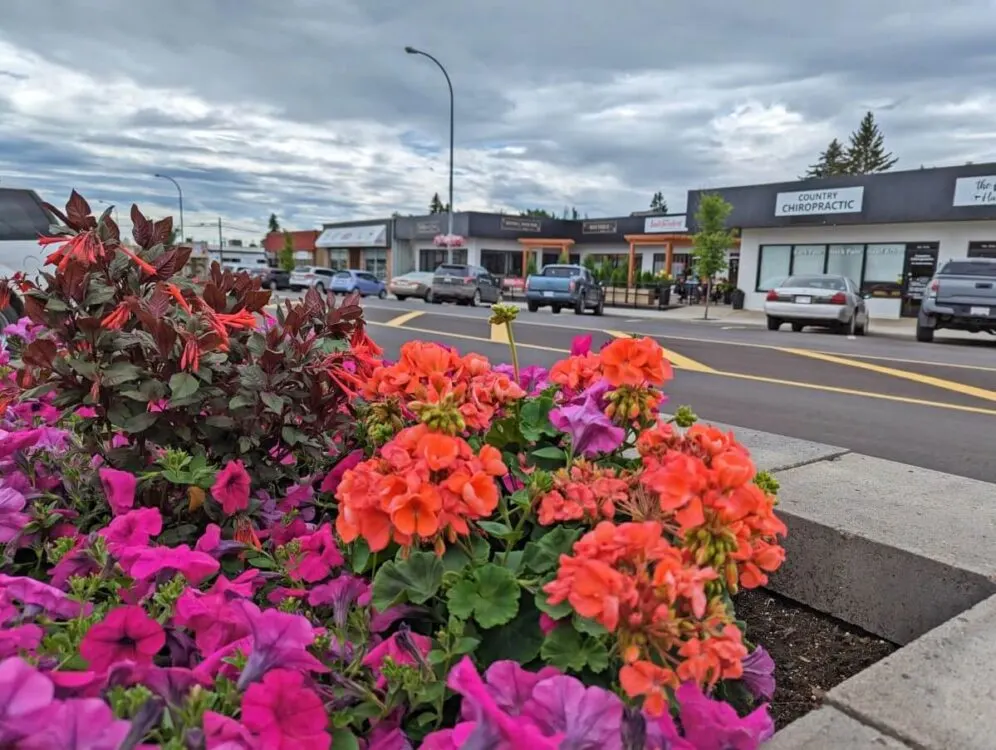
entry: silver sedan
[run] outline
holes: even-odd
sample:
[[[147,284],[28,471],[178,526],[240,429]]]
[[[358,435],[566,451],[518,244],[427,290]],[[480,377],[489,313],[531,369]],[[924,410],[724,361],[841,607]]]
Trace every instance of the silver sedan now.
[[[808,326],[828,328],[839,333],[848,333],[852,331],[858,335],[864,335],[868,331],[869,318],[865,300],[855,284],[844,276],[824,274],[820,275],[791,276],[768,292],[764,306],[768,330],[778,330],[784,322],[791,324],[792,330],[797,332]]]

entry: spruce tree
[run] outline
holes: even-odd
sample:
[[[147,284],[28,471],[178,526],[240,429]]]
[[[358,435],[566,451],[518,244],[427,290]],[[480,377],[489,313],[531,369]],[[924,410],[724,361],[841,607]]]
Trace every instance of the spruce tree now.
[[[429,214],[436,214],[445,213],[447,209],[442,202],[438,192],[434,194],[430,203],[429,210]]]
[[[874,119],[874,114],[870,110],[863,118],[858,128],[850,135],[850,143],[847,150],[848,174],[867,174],[887,171],[897,163],[898,159],[884,149],[884,137]]]
[[[666,214],[668,211],[667,201],[665,200],[661,191],[657,191],[652,197],[650,208],[653,211]]]
[[[834,175],[849,174],[850,165],[843,146],[838,139],[834,138],[827,147],[820,155],[817,163],[811,165],[801,179],[828,177]]]
[[[271,233],[280,231],[279,221],[275,213],[271,213],[268,222],[268,228]]]

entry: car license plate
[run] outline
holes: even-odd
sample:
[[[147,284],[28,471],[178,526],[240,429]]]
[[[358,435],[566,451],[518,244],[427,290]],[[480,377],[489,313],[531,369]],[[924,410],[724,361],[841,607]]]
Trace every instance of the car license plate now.
[[[544,297],[553,297],[554,293],[551,291],[544,291],[543,294]]]
[[[811,304],[812,300],[811,296],[795,296],[795,302],[801,304]]]
[[[991,308],[987,307],[981,307],[972,306],[970,309],[970,315],[974,316],[983,317],[989,317]]]

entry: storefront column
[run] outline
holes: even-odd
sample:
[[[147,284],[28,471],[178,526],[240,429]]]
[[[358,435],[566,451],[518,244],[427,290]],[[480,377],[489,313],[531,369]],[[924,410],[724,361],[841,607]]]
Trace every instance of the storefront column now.
[[[669,276],[672,270],[673,250],[673,243],[669,241],[666,244],[666,252],[665,271]]]
[[[628,286],[631,287],[634,285],[635,249],[635,243],[631,239],[629,243],[628,264]]]
[[[529,255],[530,251],[528,247],[523,246],[522,253],[522,260],[523,278],[528,277]]]

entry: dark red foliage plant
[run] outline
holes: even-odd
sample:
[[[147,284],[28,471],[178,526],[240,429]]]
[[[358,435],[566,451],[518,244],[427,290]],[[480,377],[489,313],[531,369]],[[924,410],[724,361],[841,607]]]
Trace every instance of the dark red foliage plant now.
[[[34,395],[54,390],[56,407],[72,409],[89,424],[80,433],[88,448],[119,468],[140,472],[157,451],[175,449],[219,465],[236,457],[250,467],[257,482],[268,483],[302,475],[310,462],[320,469],[338,455],[350,437],[343,432],[351,423],[350,397],[371,366],[372,346],[364,334],[362,312],[355,294],[337,304],[312,290],[299,303],[288,302],[272,316],[266,310],[271,294],[245,273],[236,274],[212,264],[207,280],[199,284],[184,274],[192,249],[168,246],[173,220],[150,221],[135,205],[131,210],[134,246],[127,246],[108,210],[95,218],[87,202],[74,191],[63,211],[46,206],[64,224],[59,235],[39,239],[50,250],[40,284],[21,277],[13,280],[23,299],[26,316],[44,332],[19,351],[21,387],[33,388]],[[293,461],[306,463],[289,469]]]

